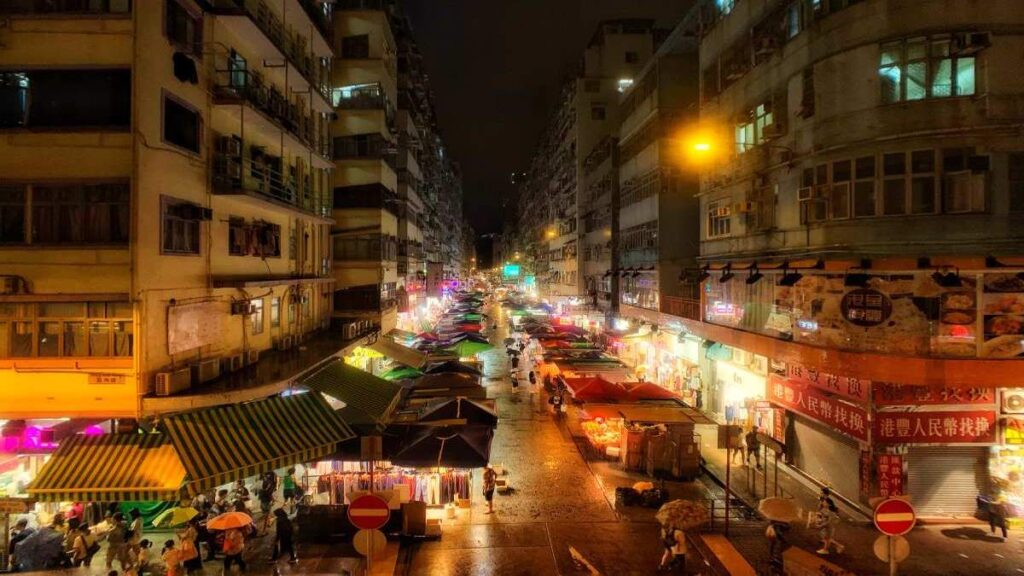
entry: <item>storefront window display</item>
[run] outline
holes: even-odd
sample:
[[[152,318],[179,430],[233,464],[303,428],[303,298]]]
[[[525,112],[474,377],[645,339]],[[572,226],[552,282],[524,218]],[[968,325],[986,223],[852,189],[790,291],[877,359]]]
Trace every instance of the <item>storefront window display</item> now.
[[[706,357],[710,366],[709,374],[711,382],[706,383],[708,403],[704,405],[705,410],[713,413],[723,421],[749,427],[756,424],[767,426],[765,422],[758,422],[757,402],[765,399],[767,371],[767,358],[741,350],[715,343],[711,347],[707,347]],[[771,411],[762,410],[765,415]]]
[[[424,468],[412,468],[396,466],[389,462],[377,462],[371,479],[369,464],[365,462],[341,461],[321,461],[311,472],[310,482],[314,504],[348,504],[355,494],[370,491],[372,486],[373,492],[394,491],[398,504],[421,500],[429,506],[444,506],[460,500],[471,500],[472,471],[463,469],[442,467]]]

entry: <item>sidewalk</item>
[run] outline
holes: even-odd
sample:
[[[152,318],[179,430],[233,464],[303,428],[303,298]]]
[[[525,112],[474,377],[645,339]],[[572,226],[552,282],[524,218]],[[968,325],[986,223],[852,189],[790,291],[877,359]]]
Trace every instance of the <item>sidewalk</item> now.
[[[900,565],[900,573],[928,576],[978,575],[1024,575],[1024,541],[1021,532],[1012,532],[1006,542],[990,536],[987,526],[919,525],[906,537],[910,544],[911,556]],[[842,522],[836,530],[836,539],[847,547],[843,554],[832,553],[825,559],[859,575],[888,574],[888,566],[873,555],[872,548],[874,542],[880,535],[869,518],[844,503],[838,503]],[[760,472],[751,467],[736,464],[730,469],[731,493],[755,509],[764,492],[765,472],[768,476],[768,496],[774,495],[775,466],[773,461]],[[753,535],[746,523],[737,523],[736,530],[730,532],[730,541],[757,566],[765,560],[767,543],[763,533],[767,525],[763,520]],[[782,496],[793,498],[801,510],[816,510],[818,493],[793,476],[784,463],[778,469],[778,487]],[[715,433],[702,433],[702,455],[706,462],[707,482],[717,484],[716,488],[724,493],[726,461],[725,450],[717,449]],[[794,525],[788,537],[791,544],[809,552],[815,551],[819,546],[816,531],[804,525]],[[756,494],[748,488],[749,474],[756,478]]]

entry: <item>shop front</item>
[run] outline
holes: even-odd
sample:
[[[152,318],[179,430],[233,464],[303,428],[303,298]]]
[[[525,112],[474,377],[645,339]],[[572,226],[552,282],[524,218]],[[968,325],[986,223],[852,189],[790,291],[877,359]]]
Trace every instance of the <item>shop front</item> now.
[[[763,420],[768,413],[759,408],[758,402],[765,400],[766,380],[768,371],[766,358],[732,347],[706,340],[704,344],[704,352],[707,378],[703,380],[703,392],[697,390],[694,403],[719,420],[748,428],[752,426],[768,427],[769,423]]]

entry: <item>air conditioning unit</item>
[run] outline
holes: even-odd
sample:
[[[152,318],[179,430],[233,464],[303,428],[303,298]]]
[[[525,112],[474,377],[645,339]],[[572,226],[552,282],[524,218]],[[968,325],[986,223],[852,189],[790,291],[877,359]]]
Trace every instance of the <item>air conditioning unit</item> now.
[[[975,54],[983,49],[991,46],[991,35],[986,32],[974,32],[968,33],[953,34],[950,49],[951,55],[962,56],[969,56]]]
[[[733,210],[737,213],[751,213],[756,211],[758,206],[758,202],[754,201],[746,201],[742,202],[734,203]]]
[[[246,366],[248,366],[256,363],[259,361],[260,353],[259,349],[249,349],[245,354],[245,362]]]
[[[783,125],[777,122],[764,126],[762,129],[762,135],[764,139],[771,140],[779,138],[783,136],[785,131]]]
[[[255,312],[253,302],[246,300],[231,301],[231,315],[250,315]]]
[[[194,385],[211,381],[219,377],[221,365],[220,358],[209,358],[201,361],[195,364],[191,365],[192,382]]]
[[[233,355],[224,357],[221,359],[222,365],[221,369],[222,373],[230,373],[241,369],[244,367],[243,356],[242,354],[235,354]]]
[[[168,396],[189,389],[191,385],[192,379],[191,369],[187,367],[170,372],[162,372],[156,374],[156,388],[155,392],[157,396]]]
[[[798,200],[801,202],[809,201],[813,199],[815,190],[811,185],[807,187],[803,187],[798,189]]]
[[[1002,394],[1002,413],[1020,414],[1024,414],[1024,389],[1005,389]]]
[[[985,210],[986,182],[986,177],[985,173],[975,174],[969,171],[948,173],[945,180],[944,209],[946,213],[958,213],[981,212]]]

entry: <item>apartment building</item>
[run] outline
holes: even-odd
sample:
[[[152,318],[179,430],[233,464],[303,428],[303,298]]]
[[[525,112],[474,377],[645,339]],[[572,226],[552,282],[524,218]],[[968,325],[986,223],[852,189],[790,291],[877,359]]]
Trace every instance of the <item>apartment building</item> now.
[[[132,418],[260,397],[282,390],[305,368],[343,348],[343,338],[318,333],[330,320],[334,279],[330,259],[332,160],[328,135],[330,43],[329,6],[310,1],[160,0],[141,4],[124,1],[38,3],[17,0],[0,4],[0,307],[0,419]]]
[[[612,202],[612,180],[604,161],[616,131],[617,104],[621,93],[633,85],[641,69],[654,52],[663,35],[651,20],[623,19],[602,22],[589,42],[575,72],[563,87],[558,103],[519,191],[518,224],[519,241],[526,262],[531,265],[543,292],[554,299],[611,308]]]
[[[1024,14],[1015,0],[972,2],[873,0],[717,0],[701,4],[702,121],[718,134],[700,146],[709,156],[700,192],[703,323],[688,323],[689,332],[709,338],[701,355],[703,407],[713,414],[741,414],[743,422],[759,424],[782,445],[792,466],[854,503],[866,504],[870,497],[910,493],[920,515],[937,516],[973,515],[976,495],[1000,493],[1012,502],[1024,494],[1017,472],[1024,461],[1015,439],[1021,423],[1015,404],[1024,383],[1018,302],[1023,301],[1024,148],[1020,140],[1024,87],[1016,70],[1024,41]]]

